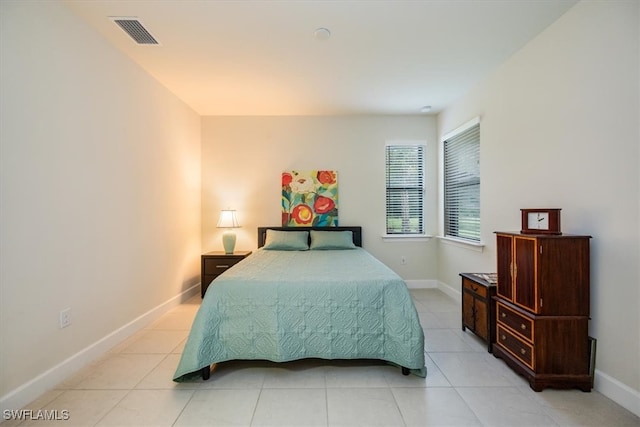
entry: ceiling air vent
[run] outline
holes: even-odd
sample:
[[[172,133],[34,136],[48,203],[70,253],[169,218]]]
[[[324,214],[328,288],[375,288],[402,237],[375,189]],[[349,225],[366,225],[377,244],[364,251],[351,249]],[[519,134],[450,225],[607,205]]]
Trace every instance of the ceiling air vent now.
[[[137,18],[133,17],[125,18],[127,17],[112,17],[111,19],[122,29],[135,41],[139,44],[150,45],[159,45],[158,42],[142,24]]]

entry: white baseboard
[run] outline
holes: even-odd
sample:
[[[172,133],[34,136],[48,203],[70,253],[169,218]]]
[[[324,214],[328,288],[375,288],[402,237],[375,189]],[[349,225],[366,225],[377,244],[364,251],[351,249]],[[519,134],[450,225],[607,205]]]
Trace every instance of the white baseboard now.
[[[456,301],[461,302],[462,298],[461,292],[457,289],[455,289],[450,286],[445,284],[445,283],[438,281],[437,284],[438,282],[437,288],[448,295],[456,300]]]
[[[640,417],[640,391],[635,390],[606,374],[596,369],[594,375],[594,389],[636,415]]]
[[[171,309],[200,292],[200,283],[190,288],[147,312],[92,344],[55,366],[8,393],[0,398],[0,408],[3,414],[5,410],[14,410],[22,408],[70,376],[99,358],[116,345],[161,317]]]
[[[406,285],[410,289],[438,289],[450,296],[458,301],[461,301],[461,294],[459,290],[454,289],[440,281],[433,279],[427,279],[425,280],[405,280]]]
[[[436,288],[437,286],[437,281],[435,280],[405,280],[406,285],[410,289],[419,289]]]

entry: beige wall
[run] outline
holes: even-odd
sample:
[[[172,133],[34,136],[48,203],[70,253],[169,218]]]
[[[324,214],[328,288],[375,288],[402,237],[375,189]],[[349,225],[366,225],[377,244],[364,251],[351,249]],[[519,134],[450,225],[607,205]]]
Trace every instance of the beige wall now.
[[[465,97],[439,116],[439,134],[444,134],[474,116],[481,116],[482,218],[482,239],[488,244],[483,254],[443,244],[439,248],[439,279],[450,286],[459,288],[457,273],[472,265],[495,272],[495,244],[493,230],[518,230],[520,226],[519,209],[527,207],[562,207],[562,230],[567,233],[592,235],[591,314],[590,334],[598,339],[596,387],[618,382],[621,389],[627,387],[633,405],[640,404],[640,317],[638,309],[640,302],[640,225],[639,80],[639,24],[638,1],[586,1],[578,4],[508,61],[496,72]]]
[[[126,324],[199,282],[200,229],[200,118],[122,54],[114,49],[59,2],[1,1],[0,6],[1,53],[0,200],[0,398]],[[59,310],[72,308],[72,326],[58,329]]]
[[[386,140],[424,140],[427,144],[428,167],[427,172],[427,230],[435,232],[437,218],[436,201],[436,169],[435,118],[426,116],[354,116],[350,117],[204,117],[202,127],[202,237],[203,251],[222,250],[221,231],[215,228],[220,209],[230,207],[236,209],[242,226],[237,232],[238,239],[236,247],[240,249],[255,249],[257,237],[256,226],[281,224],[281,172],[287,170],[332,169],[338,171],[339,195],[339,225],[363,225],[363,246],[407,280],[436,279],[435,241],[405,243],[383,242],[381,237],[385,230],[385,204],[384,149]],[[401,264],[401,256],[406,256],[406,265]]]

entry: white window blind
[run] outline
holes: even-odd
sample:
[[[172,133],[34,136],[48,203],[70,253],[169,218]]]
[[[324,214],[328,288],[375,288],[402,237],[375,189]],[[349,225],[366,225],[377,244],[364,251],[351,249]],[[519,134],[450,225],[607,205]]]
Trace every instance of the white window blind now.
[[[386,234],[424,234],[424,195],[425,191],[424,174],[424,159],[425,145],[386,145]]]
[[[480,242],[480,124],[476,124],[444,140],[444,228],[445,236],[460,238]]]

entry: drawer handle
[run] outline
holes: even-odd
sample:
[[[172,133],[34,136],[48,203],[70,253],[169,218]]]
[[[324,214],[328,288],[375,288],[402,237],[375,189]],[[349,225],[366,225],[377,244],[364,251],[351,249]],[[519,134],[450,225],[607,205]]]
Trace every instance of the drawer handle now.
[[[521,329],[524,329],[522,330],[526,329],[526,325],[525,324],[521,324]]]
[[[471,289],[475,292],[477,292],[479,288],[478,287],[474,287],[472,284]]]
[[[502,335],[501,338],[503,341],[506,340],[506,336],[504,335]]]
[[[526,352],[526,350],[525,349],[521,349],[520,351],[523,356]]]
[[[228,265],[216,265],[216,268],[227,268],[230,266]]]
[[[502,319],[503,318],[507,317],[506,316],[506,315],[503,311],[501,314]]]

